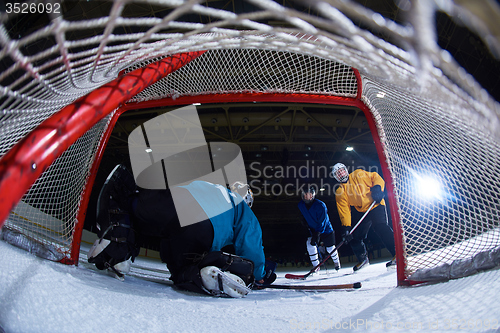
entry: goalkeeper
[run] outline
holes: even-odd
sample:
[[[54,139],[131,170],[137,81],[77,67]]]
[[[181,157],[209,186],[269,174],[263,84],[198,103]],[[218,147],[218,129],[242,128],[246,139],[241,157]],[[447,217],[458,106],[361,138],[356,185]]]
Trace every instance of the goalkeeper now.
[[[132,176],[125,167],[119,164],[111,174],[102,189],[99,197],[97,221],[103,234],[89,252],[89,261],[102,269],[107,268],[119,273],[127,273],[128,267],[121,272],[117,269],[137,254],[135,238],[148,237],[158,240],[160,245],[160,257],[167,265],[175,285],[183,289],[199,292],[207,292],[217,296],[227,294],[233,297],[242,297],[246,288],[235,290],[231,281],[218,278],[221,273],[219,269],[240,277],[245,285],[249,285],[255,280],[255,284],[266,285],[270,284],[277,278],[272,263],[265,260],[262,242],[262,233],[259,222],[250,208],[253,202],[253,196],[247,184],[236,183],[233,191],[223,186],[201,181],[194,181],[187,185],[175,187],[168,190],[150,190],[137,187]],[[188,212],[191,224],[183,226],[180,222],[178,212]],[[229,245],[233,245],[236,256],[223,254],[220,250]],[[219,215],[209,214],[218,206]],[[208,271],[202,268],[214,266],[219,267]],[[229,287],[220,287],[225,281],[229,282]]]
[[[381,176],[375,172],[368,172],[362,169],[358,169],[349,174],[345,164],[338,163],[333,166],[332,175],[340,184],[335,194],[337,207],[341,221],[343,238],[345,242],[350,244],[350,246],[357,258],[358,262],[352,269],[356,271],[368,265],[369,261],[366,247],[364,242],[371,226],[393,257],[391,261],[386,264],[388,268],[396,264],[395,253],[395,247],[393,231],[388,221],[384,198],[384,191],[385,183]],[[352,225],[352,221],[357,222],[364,214],[374,200],[376,203],[368,214],[363,222],[350,234]]]

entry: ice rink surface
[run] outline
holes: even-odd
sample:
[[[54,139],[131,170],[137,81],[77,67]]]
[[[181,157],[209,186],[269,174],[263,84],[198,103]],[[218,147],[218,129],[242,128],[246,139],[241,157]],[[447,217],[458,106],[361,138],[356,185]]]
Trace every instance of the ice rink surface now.
[[[362,289],[337,290],[326,292],[269,289],[254,291],[242,299],[217,298],[177,290],[170,284],[164,264],[139,257],[133,265],[130,275],[122,282],[95,268],[83,258],[78,266],[68,266],[41,259],[0,240],[0,326],[7,332],[150,332],[347,332],[351,331],[380,332],[498,332],[500,325],[500,270],[496,269],[465,278],[434,284],[409,287],[396,287],[396,270],[386,271],[385,261],[372,264],[356,273],[352,273],[351,265],[346,264],[337,274],[328,269],[303,281],[288,280],[283,277],[288,272],[303,274],[309,270],[279,268],[276,284],[337,284],[362,282]]]

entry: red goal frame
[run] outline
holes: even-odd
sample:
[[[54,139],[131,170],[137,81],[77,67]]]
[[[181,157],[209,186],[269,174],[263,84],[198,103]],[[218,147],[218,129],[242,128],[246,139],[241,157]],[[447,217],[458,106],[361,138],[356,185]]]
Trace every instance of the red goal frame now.
[[[198,103],[275,102],[288,103],[304,103],[355,106],[364,112],[377,150],[388,194],[396,247],[398,285],[405,285],[407,280],[403,250],[403,233],[401,227],[397,201],[394,195],[395,189],[373,115],[361,99],[362,84],[359,72],[353,68],[357,82],[357,96],[353,98],[326,95],[273,93],[248,93],[183,96],[175,99],[169,98],[143,102],[125,103],[130,99],[149,86],[198,57],[206,51],[200,51],[173,55],[157,62],[123,75],[65,107],[40,124],[37,128],[19,142],[0,159],[0,228],[4,223],[10,212],[19,202],[40,175],[67,149],[82,135],[105,117],[114,112],[107,129],[103,136],[84,191],[81,198],[81,204],[73,234],[70,257],[60,261],[66,264],[78,264],[80,245],[86,213],[95,177],[111,133],[120,115],[129,110],[135,110],[161,106],[180,106]]]

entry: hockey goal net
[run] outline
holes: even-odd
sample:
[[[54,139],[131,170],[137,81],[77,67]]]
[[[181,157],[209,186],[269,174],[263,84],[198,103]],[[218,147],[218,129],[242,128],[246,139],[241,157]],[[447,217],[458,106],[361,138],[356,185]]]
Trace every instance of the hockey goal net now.
[[[37,13],[37,26],[33,29],[19,28],[32,15],[5,11],[0,16],[1,71],[0,174],[0,224],[4,224],[2,237],[54,260],[74,264],[78,262],[80,240],[89,196],[104,148],[118,116],[128,110],[153,106],[236,101],[264,101],[314,103],[355,106],[365,112],[376,144],[388,190],[398,256],[398,280],[401,285],[417,273],[459,262],[471,262],[473,270],[482,268],[473,262],[478,258],[494,258],[500,244],[500,224],[499,105],[437,45],[432,30],[432,17],[437,10],[456,16],[464,9],[457,6],[439,8],[434,2],[416,1],[408,11],[408,19],[415,29],[393,22],[353,1],[307,1],[292,9],[271,1],[249,1],[241,8],[231,11],[195,1],[140,1],[114,0],[92,8],[92,2],[29,2],[45,11]],[[419,183],[429,180],[427,188],[433,195],[429,197],[420,192]],[[359,28],[352,22],[361,22],[366,29]],[[61,13],[53,13],[57,5]],[[490,47],[499,47],[495,40]]]

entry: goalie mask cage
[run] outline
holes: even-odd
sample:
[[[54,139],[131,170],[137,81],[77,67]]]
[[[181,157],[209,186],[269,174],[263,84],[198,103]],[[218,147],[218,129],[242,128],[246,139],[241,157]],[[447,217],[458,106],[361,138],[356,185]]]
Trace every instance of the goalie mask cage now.
[[[256,101],[315,103],[356,106],[366,114],[376,146],[387,186],[397,250],[399,285],[406,284],[416,273],[457,262],[473,262],[478,256],[489,257],[499,248],[500,176],[498,123],[499,105],[438,46],[427,29],[436,10],[444,10],[431,1],[416,1],[407,15],[415,30],[388,20],[351,1],[308,1],[315,14],[284,7],[272,1],[248,1],[251,11],[238,14],[194,2],[172,1],[136,1],[115,0],[102,8],[98,17],[73,19],[69,13],[50,16],[45,25],[25,35],[11,35],[12,24],[20,15],[1,13],[0,39],[2,64],[0,106],[2,111],[0,126],[0,225],[4,224],[3,237],[32,250],[35,246],[21,244],[28,243],[43,246],[50,259],[77,265],[87,203],[103,151],[118,116],[127,110],[172,105]],[[167,12],[163,17],[132,17],[129,12],[139,4]],[[354,19],[389,36],[393,44],[353,25]],[[432,178],[430,198],[419,192],[418,181]],[[207,24],[182,21],[189,14],[211,18]],[[260,21],[273,17],[288,27],[270,26]]]

